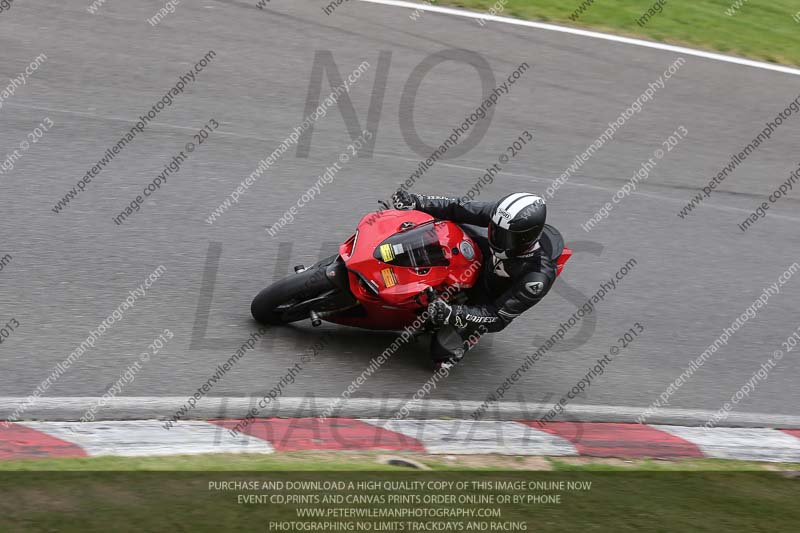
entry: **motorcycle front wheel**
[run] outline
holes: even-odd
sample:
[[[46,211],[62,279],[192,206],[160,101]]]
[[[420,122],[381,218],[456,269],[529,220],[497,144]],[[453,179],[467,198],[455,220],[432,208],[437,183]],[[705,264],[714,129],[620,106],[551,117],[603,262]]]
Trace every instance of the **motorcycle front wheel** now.
[[[331,289],[331,284],[326,278],[325,267],[317,265],[306,270],[283,279],[262,290],[253,300],[251,306],[251,314],[258,323],[271,325],[290,323],[309,318],[309,307],[302,305],[297,305],[314,298]]]

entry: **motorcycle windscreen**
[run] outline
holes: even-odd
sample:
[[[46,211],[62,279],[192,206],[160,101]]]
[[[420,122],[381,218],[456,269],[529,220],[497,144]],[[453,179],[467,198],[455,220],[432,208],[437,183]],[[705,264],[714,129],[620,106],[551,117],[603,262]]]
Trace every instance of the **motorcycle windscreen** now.
[[[381,242],[374,251],[373,257],[386,263],[396,266],[417,268],[421,267],[448,266],[449,262],[446,257],[433,221],[407,231],[395,234]]]

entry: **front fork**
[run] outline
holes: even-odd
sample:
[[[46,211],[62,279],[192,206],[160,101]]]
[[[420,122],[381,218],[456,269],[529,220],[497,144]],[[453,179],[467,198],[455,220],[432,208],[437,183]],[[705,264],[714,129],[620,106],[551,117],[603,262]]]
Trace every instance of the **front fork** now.
[[[348,271],[341,257],[337,254],[321,261],[311,268],[324,268],[325,277],[331,285],[331,290],[319,297],[320,303],[325,303],[326,309],[318,310],[312,308],[309,312],[309,316],[313,328],[321,325],[324,319],[358,306],[359,302],[352,294],[349,286]],[[298,265],[293,268],[297,274],[308,269],[302,265]]]

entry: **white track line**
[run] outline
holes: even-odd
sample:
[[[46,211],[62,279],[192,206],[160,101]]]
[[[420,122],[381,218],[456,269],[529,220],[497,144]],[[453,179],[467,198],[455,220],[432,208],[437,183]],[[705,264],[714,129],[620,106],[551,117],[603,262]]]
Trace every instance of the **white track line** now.
[[[364,2],[437,13],[527,27],[570,34],[643,47],[667,51],[751,67],[794,75],[800,75],[800,69],[757,61],[684,47],[644,40],[556,25],[468,11],[459,9],[442,7],[398,0],[359,0]]]
[[[470,419],[472,413],[482,406],[483,401],[426,400],[410,401],[406,399],[370,398],[351,398],[333,415],[338,417],[374,419],[393,416],[403,405],[410,410],[409,419],[431,419],[435,418]],[[117,397],[104,400],[107,404],[97,414],[97,420],[169,418],[188,400],[185,396],[175,397]],[[100,397],[41,397],[19,417],[23,420],[78,420],[90,408],[98,404]],[[636,422],[646,407],[568,404],[565,416],[558,416],[556,420],[603,422]],[[262,397],[204,397],[188,415],[188,419],[242,418]],[[262,417],[318,417],[338,398],[306,397],[284,397],[276,400],[270,408],[262,410]],[[480,420],[535,420],[551,408],[553,404],[510,402],[490,403]],[[800,416],[777,414],[732,412],[726,420],[726,425],[735,426],[779,428],[800,428]],[[646,424],[655,424],[701,426],[717,412],[713,410],[668,408],[659,410],[646,420]],[[27,397],[0,397],[0,423],[25,401]]]

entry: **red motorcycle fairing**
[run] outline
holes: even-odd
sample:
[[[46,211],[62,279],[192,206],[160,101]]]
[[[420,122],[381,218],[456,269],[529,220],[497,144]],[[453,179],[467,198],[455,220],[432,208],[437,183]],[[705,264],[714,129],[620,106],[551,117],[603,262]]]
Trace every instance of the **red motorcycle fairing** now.
[[[360,222],[356,231],[339,249],[339,254],[322,260],[308,269],[296,269],[297,274],[278,281],[258,293],[251,303],[251,314],[261,324],[285,324],[309,318],[313,326],[318,326],[324,320],[344,325],[380,330],[397,331],[412,325],[418,329],[424,324],[423,311],[434,297],[453,297],[455,292],[473,287],[481,275],[483,256],[475,241],[454,222],[436,220],[424,212],[389,210],[366,215]],[[560,254],[557,260],[557,276],[573,253],[558,239],[550,253]]]
[[[412,324],[428,303],[425,293],[431,289],[441,293],[451,287],[462,290],[472,287],[480,275],[482,260],[481,252],[477,245],[457,224],[447,221],[435,221],[430,215],[417,211],[389,210],[366,215],[359,223],[356,233],[340,246],[339,253],[347,266],[351,292],[365,309],[362,316],[330,316],[327,321],[370,329],[397,330]]]

